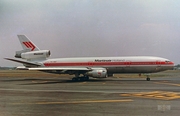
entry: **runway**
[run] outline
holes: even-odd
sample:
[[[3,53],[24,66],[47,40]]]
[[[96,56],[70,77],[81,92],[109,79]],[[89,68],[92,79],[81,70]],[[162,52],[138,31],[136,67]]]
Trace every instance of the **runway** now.
[[[52,77],[44,76],[34,77],[31,75],[15,77],[13,76],[3,76],[0,72],[0,111],[2,116],[43,116],[41,115],[50,116],[48,115],[58,116],[120,116],[118,115],[125,116],[167,116],[171,115],[175,116],[179,116],[180,110],[180,79],[179,72],[173,73],[166,73],[166,76],[160,77],[154,77],[149,81],[145,81],[145,78],[138,77],[136,78],[114,78],[114,77],[103,79],[90,79],[89,81],[81,82],[73,82],[65,75],[57,77],[58,76]],[[159,74],[163,75],[164,73]]]

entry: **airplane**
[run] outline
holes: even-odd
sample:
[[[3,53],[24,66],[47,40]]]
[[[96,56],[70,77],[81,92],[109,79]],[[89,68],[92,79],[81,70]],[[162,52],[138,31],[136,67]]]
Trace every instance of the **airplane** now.
[[[12,58],[6,58],[4,59],[16,62],[21,63],[25,66],[22,66],[16,68],[18,69],[35,70],[39,71],[43,71],[48,73],[65,74],[74,75],[76,76],[72,78],[72,81],[85,81],[89,80],[89,77],[98,78],[105,78],[111,76],[113,76],[113,74],[128,73],[147,74],[154,73],[171,69],[174,67],[174,63],[171,61],[165,58],[150,56],[138,56],[116,57],[85,57],[65,58],[61,58],[49,59],[49,58],[51,54],[50,50],[41,50],[29,39],[24,35],[17,35],[22,46],[23,50],[19,51],[18,52],[17,50],[15,55],[16,59]],[[148,74],[146,80],[150,82],[150,78]],[[20,58],[25,60],[20,60],[16,58]]]

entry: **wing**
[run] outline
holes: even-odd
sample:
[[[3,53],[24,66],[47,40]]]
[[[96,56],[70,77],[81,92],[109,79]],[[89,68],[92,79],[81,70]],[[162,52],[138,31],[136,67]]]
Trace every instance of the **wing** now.
[[[76,71],[89,71],[93,69],[86,67],[40,67],[38,68],[27,68],[30,70],[37,70],[41,71],[46,70],[68,70],[66,71],[70,70],[73,71],[71,70]]]
[[[77,72],[82,72],[80,73],[84,72],[83,73],[93,70],[91,68],[85,67],[39,67],[35,68],[27,68],[30,70],[44,71],[45,72],[56,73],[71,74],[75,74]]]

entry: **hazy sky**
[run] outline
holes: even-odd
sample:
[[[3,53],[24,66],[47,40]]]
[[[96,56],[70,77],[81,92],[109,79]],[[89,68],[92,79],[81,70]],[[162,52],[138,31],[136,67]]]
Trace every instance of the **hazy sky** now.
[[[63,57],[102,56],[136,56],[140,55],[147,56],[158,56],[170,59],[177,64],[180,63],[180,0],[0,0],[0,66],[18,66],[19,64],[4,60],[3,57],[9,57],[14,58],[15,52],[22,49],[17,37],[17,34],[24,34],[30,38],[40,49],[46,49],[51,50],[51,58]]]

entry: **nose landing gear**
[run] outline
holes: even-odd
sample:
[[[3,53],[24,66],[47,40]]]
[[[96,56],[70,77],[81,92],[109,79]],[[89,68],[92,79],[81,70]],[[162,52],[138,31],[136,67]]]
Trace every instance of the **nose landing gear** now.
[[[149,81],[150,81],[150,76],[149,78],[150,74],[143,74],[147,77],[146,80]],[[139,75],[140,78],[141,74],[141,72]]]
[[[149,78],[150,74],[146,74],[147,78],[145,79],[148,81],[150,81],[150,76]]]
[[[148,81],[150,81],[150,79],[148,75],[146,79]]]

